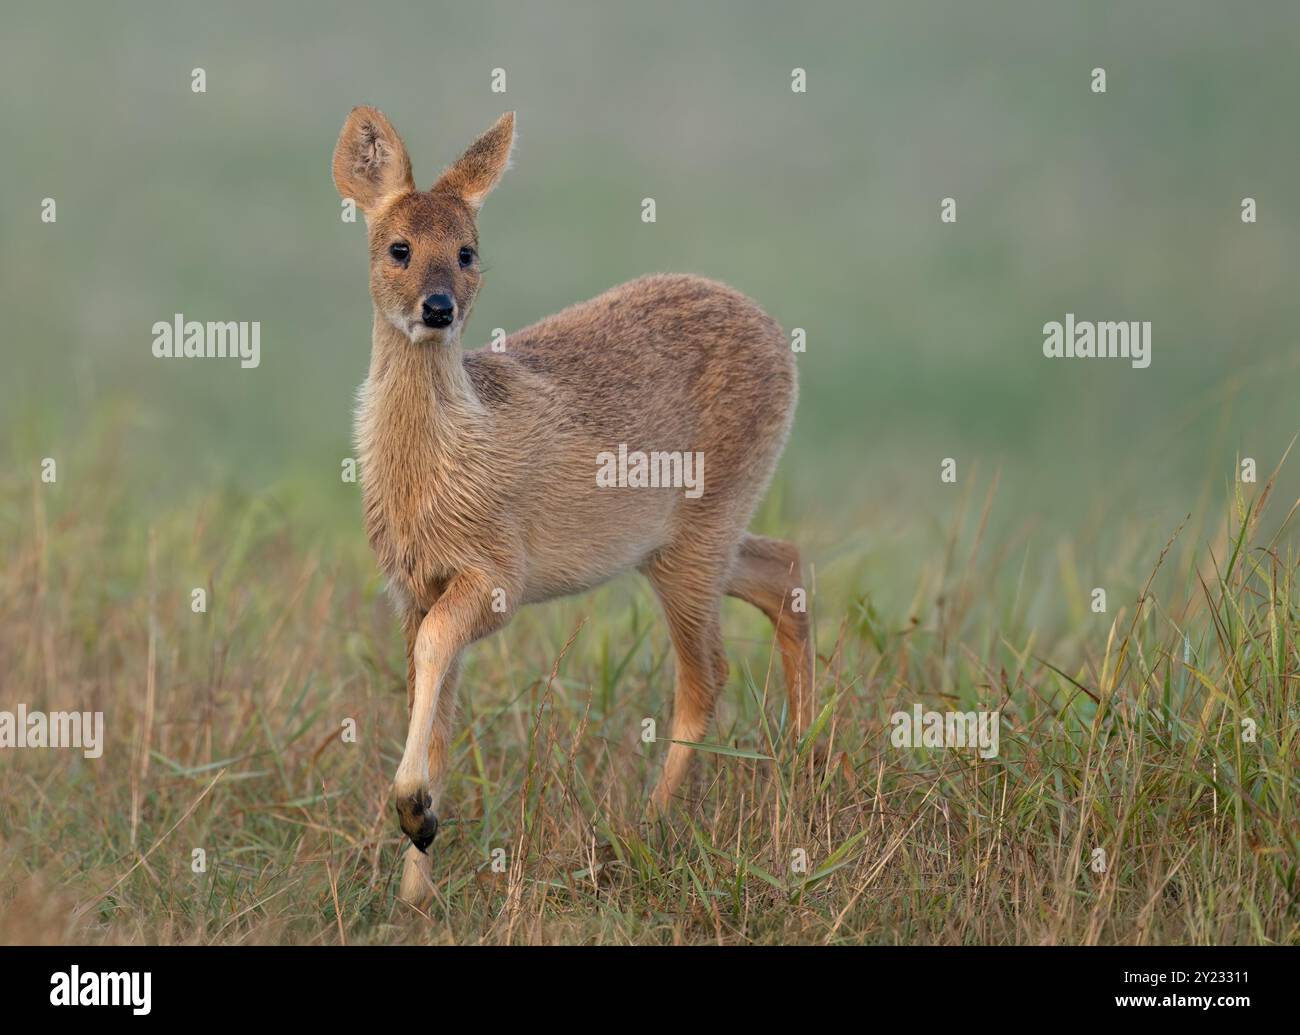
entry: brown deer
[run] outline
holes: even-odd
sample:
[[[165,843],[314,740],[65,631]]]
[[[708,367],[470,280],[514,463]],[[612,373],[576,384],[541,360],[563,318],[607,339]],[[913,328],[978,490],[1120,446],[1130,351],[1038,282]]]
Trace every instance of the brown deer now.
[[[720,602],[724,593],[748,601],[774,622],[787,688],[792,729],[800,734],[810,727],[813,704],[813,658],[806,607],[792,607],[792,591],[801,586],[800,556],[792,543],[748,534],[745,529],[768,484],[792,424],[797,394],[795,360],[780,327],[748,298],[721,284],[689,275],[653,275],[632,281],[506,337],[504,350],[463,351],[460,338],[481,284],[476,212],[510,163],[515,114],[504,115],[425,191],[416,190],[405,145],[381,111],[359,106],[347,117],[333,157],[333,182],[364,213],[368,227],[374,336],[368,376],[361,389],[354,427],[361,461],[365,528],[404,625],[408,665],[409,731],[393,789],[401,827],[410,839],[399,895],[416,905],[429,900],[431,864],[425,853],[437,831],[436,811],[445,779],[460,658],[467,646],[501,628],[520,607],[588,589],[632,568],[645,574],[662,603],[677,661],[670,747],[650,807],[665,808],[686,775],[694,743],[704,738],[728,670],[720,632]],[[687,494],[679,486],[601,485],[597,457],[621,449],[687,451],[709,462],[704,491]]]

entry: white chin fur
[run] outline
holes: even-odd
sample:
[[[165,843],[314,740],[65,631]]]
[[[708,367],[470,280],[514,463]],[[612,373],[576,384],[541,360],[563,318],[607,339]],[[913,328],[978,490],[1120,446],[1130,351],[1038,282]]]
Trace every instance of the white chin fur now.
[[[404,321],[394,316],[389,316],[389,321],[395,328],[401,332],[414,344],[437,343],[444,342],[451,339],[458,332],[460,324],[459,318],[446,328],[428,328],[419,320]]]
[[[451,340],[458,328],[458,324],[454,323],[445,328],[428,328],[421,323],[413,325],[407,336],[414,344],[441,343]]]

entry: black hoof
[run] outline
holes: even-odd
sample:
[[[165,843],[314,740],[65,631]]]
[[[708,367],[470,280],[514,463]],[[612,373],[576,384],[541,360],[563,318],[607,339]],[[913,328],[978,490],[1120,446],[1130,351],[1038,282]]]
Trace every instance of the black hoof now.
[[[438,818],[431,813],[427,813],[424,818],[419,833],[411,836],[412,843],[421,853],[425,853],[427,848],[431,845],[435,838],[439,825]]]
[[[416,848],[423,854],[431,844],[436,836],[439,824],[438,819],[431,810],[431,800],[427,794],[417,794],[398,802],[396,806],[401,827]]]

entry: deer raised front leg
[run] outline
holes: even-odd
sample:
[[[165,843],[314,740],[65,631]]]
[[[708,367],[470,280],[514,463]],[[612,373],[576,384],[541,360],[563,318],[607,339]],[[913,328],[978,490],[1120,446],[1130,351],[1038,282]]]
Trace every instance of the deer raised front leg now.
[[[426,853],[438,830],[436,809],[444,782],[451,737],[451,719],[461,651],[471,643],[505,625],[510,613],[492,610],[493,589],[505,582],[479,574],[457,576],[419,624],[412,652],[413,682],[409,726],[404,752],[394,780],[394,802],[401,827],[411,841],[402,882],[402,899],[419,904],[427,899],[429,866],[419,857]]]
[[[436,833],[442,795],[446,781],[455,715],[455,702],[462,656],[458,656],[444,676],[439,690],[428,754],[428,779],[429,811],[434,821],[432,825]],[[400,900],[424,909],[430,899],[432,891],[432,857],[426,850],[429,846],[419,847],[414,841],[407,849],[399,893]],[[414,692],[414,674],[410,680],[412,701]]]

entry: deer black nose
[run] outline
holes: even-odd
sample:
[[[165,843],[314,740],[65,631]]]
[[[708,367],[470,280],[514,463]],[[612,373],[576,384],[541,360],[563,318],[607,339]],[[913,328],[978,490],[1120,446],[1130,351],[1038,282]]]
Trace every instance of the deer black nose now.
[[[428,296],[424,301],[422,307],[422,319],[424,324],[431,328],[441,328],[449,326],[453,322],[455,311],[455,302],[449,295],[440,293]]]

